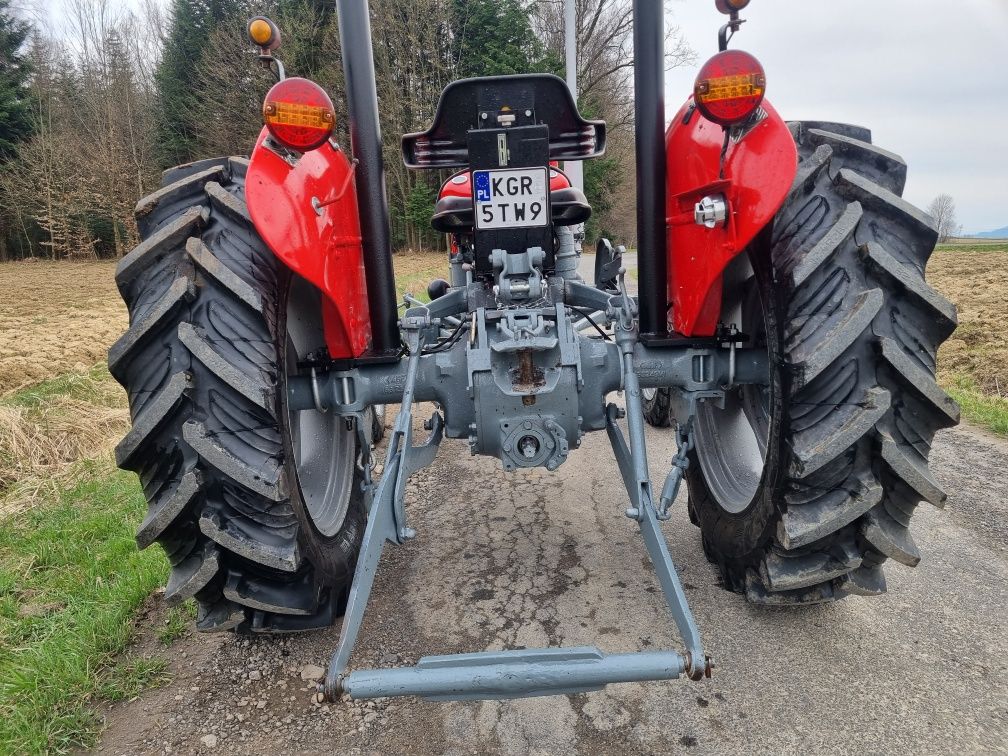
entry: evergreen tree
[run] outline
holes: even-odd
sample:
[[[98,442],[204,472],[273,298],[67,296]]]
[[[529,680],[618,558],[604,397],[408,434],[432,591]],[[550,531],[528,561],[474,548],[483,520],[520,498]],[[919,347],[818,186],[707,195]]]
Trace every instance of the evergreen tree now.
[[[31,120],[30,105],[27,89],[30,70],[22,51],[31,29],[30,25],[15,18],[10,9],[9,0],[0,0],[0,162],[13,155],[17,143],[31,134]]]
[[[247,4],[239,0],[172,0],[169,14],[170,26],[156,78],[158,94],[158,118],[159,158],[163,168],[203,157],[195,154],[197,138],[190,116],[195,93],[193,73],[202,56],[208,40],[217,25],[229,16],[235,15],[244,9]]]
[[[531,25],[529,14],[520,0],[452,0],[452,33],[460,78],[527,73],[544,69],[544,50]]]

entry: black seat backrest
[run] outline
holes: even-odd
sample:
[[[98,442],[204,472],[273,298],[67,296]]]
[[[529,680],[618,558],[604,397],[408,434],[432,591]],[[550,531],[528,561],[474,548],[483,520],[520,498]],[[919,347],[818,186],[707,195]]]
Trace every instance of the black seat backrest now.
[[[440,98],[432,126],[427,131],[405,135],[402,140],[403,161],[409,168],[460,168],[469,166],[468,133],[472,130],[534,125],[547,125],[549,132],[549,160],[578,160],[599,156],[605,151],[606,129],[604,121],[589,121],[582,118],[564,81],[550,74],[529,74],[525,75],[475,78],[456,81],[446,87]]]

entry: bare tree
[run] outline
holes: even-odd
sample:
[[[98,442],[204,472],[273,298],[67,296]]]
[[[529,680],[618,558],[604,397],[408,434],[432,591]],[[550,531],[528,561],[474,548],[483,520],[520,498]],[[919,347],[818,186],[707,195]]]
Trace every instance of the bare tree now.
[[[137,198],[155,186],[152,127],[153,80],[150,76],[150,52],[144,44],[145,28],[135,17],[108,0],[68,0],[61,33],[37,34],[31,41],[33,137],[19,146],[18,154],[0,177],[0,201],[18,219],[28,248],[54,258],[101,252],[120,255],[137,240],[132,210]]]
[[[957,222],[955,203],[951,195],[942,192],[928,205],[928,212],[935,220],[937,225],[939,242],[945,242],[959,231],[960,227]]]
[[[430,239],[429,226],[410,222],[407,216],[411,195],[431,179],[427,172],[410,171],[403,165],[400,146],[402,134],[426,129],[430,125],[442,90],[455,76],[455,61],[451,50],[449,4],[444,0],[415,0],[405,3],[395,0],[376,0],[371,3],[376,82],[381,122],[384,159],[390,204],[393,240],[409,248],[421,248],[425,236]]]
[[[632,3],[627,0],[575,0],[578,80],[579,95],[582,99],[606,101],[616,98],[624,105],[632,104],[632,78],[634,59],[632,43],[633,18]],[[564,0],[537,0],[531,8],[536,29],[544,44],[562,60],[564,37]],[[695,53],[685,40],[678,27],[669,24],[665,31],[666,68],[670,69],[692,63],[695,59]],[[632,107],[624,120],[610,122],[610,129],[632,124]]]

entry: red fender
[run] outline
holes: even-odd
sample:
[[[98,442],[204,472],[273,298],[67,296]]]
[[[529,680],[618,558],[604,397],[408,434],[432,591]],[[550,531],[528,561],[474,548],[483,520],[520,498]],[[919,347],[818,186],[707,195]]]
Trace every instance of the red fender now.
[[[305,154],[292,164],[263,144],[269,132],[263,129],[251,158],[246,179],[246,199],[251,219],[262,239],[285,265],[319,289],[323,296],[322,319],[328,352],[333,359],[360,357],[372,344],[357,201],[351,164],[342,151],[327,143],[318,149]],[[317,203],[324,203],[317,212]]]
[[[666,212],[668,271],[669,328],[684,336],[709,336],[715,333],[721,307],[721,276],[728,263],[751,242],[758,232],[770,222],[785,200],[797,173],[797,154],[794,141],[786,125],[768,101],[761,103],[766,116],[738,141],[729,144],[721,173],[721,154],[724,138],[723,128],[705,119],[698,110],[691,110],[691,98],[674,118],[666,134],[667,189]],[[694,207],[704,196],[722,193],[728,200],[728,217],[726,223],[711,230],[694,222]]]

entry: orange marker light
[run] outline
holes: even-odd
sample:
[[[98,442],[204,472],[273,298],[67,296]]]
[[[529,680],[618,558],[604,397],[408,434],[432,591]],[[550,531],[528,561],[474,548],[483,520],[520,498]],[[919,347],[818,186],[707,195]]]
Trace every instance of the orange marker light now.
[[[265,19],[257,18],[251,21],[248,31],[250,39],[256,44],[262,47],[267,47],[272,39],[273,33],[269,23]]]
[[[754,56],[739,50],[729,50],[715,55],[701,69],[695,82],[694,97],[697,107],[708,120],[723,126],[728,126],[745,120],[758,108],[765,94],[766,78],[762,66]]]
[[[306,79],[294,77],[286,79],[273,86],[267,94],[263,106],[263,119],[272,136],[285,147],[301,152],[306,152],[322,146],[332,135],[335,124],[334,109],[331,99],[319,85]]]
[[[248,22],[247,29],[247,33],[251,42],[262,50],[272,51],[277,49],[280,45],[281,37],[279,29],[271,20],[264,16],[258,16],[253,18]]]

